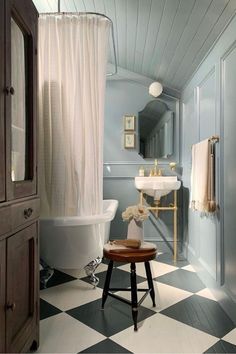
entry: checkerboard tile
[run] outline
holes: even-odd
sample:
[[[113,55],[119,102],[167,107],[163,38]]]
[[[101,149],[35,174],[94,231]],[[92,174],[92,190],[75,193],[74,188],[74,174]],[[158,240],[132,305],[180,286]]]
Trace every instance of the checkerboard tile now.
[[[173,260],[173,254],[167,253],[163,253],[157,256],[157,260],[162,263],[167,263],[165,264],[173,265],[180,268],[185,266],[189,265],[189,263],[186,259],[178,257],[178,259],[175,263]]]
[[[108,297],[103,311],[101,308],[101,299],[94,301],[82,306],[73,309],[66,312],[72,317],[77,319],[85,324],[90,327],[101,333],[107,337],[109,337],[129,327],[133,327],[133,322],[131,312],[131,307],[119,301],[112,299]],[[155,312],[149,309],[140,306],[138,313],[138,321],[141,321],[155,314]]]
[[[219,340],[219,341],[206,351],[205,353],[236,353],[236,346],[230,343],[223,340]]]
[[[196,270],[190,265],[188,265],[181,268],[182,269],[187,270],[192,272],[196,272]]]
[[[98,288],[99,287],[95,288],[90,284],[79,279],[66,283],[60,285],[46,289],[41,292],[41,298],[51,304],[55,305],[59,310],[66,311],[75,307],[80,306],[97,299],[101,299],[102,293],[102,289]]]
[[[217,301],[213,294],[212,293],[208,288],[205,288],[196,293],[196,295],[198,295],[212,300]]]
[[[105,339],[103,335],[99,333],[63,312],[54,316],[48,318],[41,321],[40,326],[40,338],[41,336],[40,346],[37,352],[40,353],[77,353]]]
[[[146,307],[156,312],[159,312],[172,305],[177,303],[182,300],[192,295],[192,293],[190,292],[185,291],[181,289],[175,288],[171,286],[153,281],[153,283],[155,291],[156,307],[153,307],[152,301],[150,296],[147,296],[144,301],[143,300],[142,306]],[[115,293],[125,298],[130,300],[131,296],[130,292],[127,292],[124,291]],[[148,286],[147,282],[144,282],[140,284],[139,283],[138,288],[142,289],[142,288],[147,290]],[[140,300],[143,295],[143,293],[142,292],[138,292],[138,300]]]
[[[197,295],[193,295],[185,299],[170,307],[161,312],[163,314],[179,321],[195,328],[199,329],[216,337],[221,338],[234,328],[234,325],[232,321],[217,302]]]
[[[53,287],[60,284],[69,282],[76,279],[76,278],[72,276],[60,271],[55,269],[54,272],[53,276],[51,277],[47,283],[47,288]],[[40,284],[40,287],[42,291],[42,284]]]
[[[80,353],[109,353],[133,353],[126,349],[109,339],[105,339],[104,341],[100,342],[89,348]]]
[[[110,286],[113,287],[117,288],[118,287],[129,287],[130,285],[130,276],[129,272],[119,268],[113,268]],[[99,279],[99,284],[96,286],[98,287],[102,289],[103,289],[105,281],[106,276],[106,272],[101,272],[98,277]],[[144,277],[138,275],[138,272],[137,275],[137,284],[146,280],[146,276]],[[89,278],[87,277],[80,279],[82,280],[89,283]],[[127,265],[128,267],[130,266],[128,265]]]
[[[132,327],[129,328],[111,337],[111,339],[120,345],[135,353],[201,353],[216,343],[218,339],[210,335],[179,322],[161,314],[157,313],[156,315],[139,324],[139,328],[137,332],[134,332]]]
[[[233,330],[226,334],[226,335],[222,338],[226,341],[231,343],[236,346],[236,328],[233,329]]]
[[[186,270],[181,269],[178,269],[174,272],[172,272],[156,278],[154,279],[160,282],[188,291],[195,293],[205,288],[204,284],[202,282],[198,277],[196,273],[190,272]]]
[[[79,279],[87,277],[86,273],[84,269],[76,270],[78,269],[61,269],[61,271],[75,278]],[[107,264],[106,264],[102,262],[97,268],[95,271],[95,275],[105,271],[107,271]]]
[[[159,262],[157,258],[157,261],[151,261],[150,264],[153,278],[155,278],[165,274],[167,274],[178,269],[176,266],[170,265],[163,263]],[[136,266],[136,274],[142,277],[146,278],[146,275],[144,263],[137,263]],[[121,266],[117,269],[120,269],[129,272],[130,270],[130,264],[126,264],[126,265]]]
[[[41,298],[40,301],[40,320],[42,320],[46,318],[50,317],[62,312],[62,311],[57,308],[54,306],[45,301]]]
[[[236,353],[236,329],[233,323],[219,305],[209,290],[203,284],[187,261],[182,259],[174,263],[171,254],[165,253],[158,255],[157,260],[151,262],[156,296],[156,307],[153,308],[149,294],[139,308],[138,317],[138,331],[134,333],[131,309],[128,305],[109,297],[106,302],[104,310],[101,310],[101,297],[107,269],[107,262],[103,262],[98,268],[96,272],[100,280],[99,286],[94,289],[84,271],[70,270],[56,270],[54,276],[49,280],[47,289],[41,290],[40,295],[41,324],[39,353],[197,353]],[[112,274],[111,287],[130,287],[130,266],[126,264],[116,263]],[[147,288],[147,283],[144,265],[140,263],[137,267],[137,278],[138,288]],[[119,295],[129,299],[131,292],[119,292]],[[137,295],[142,296],[143,292]]]

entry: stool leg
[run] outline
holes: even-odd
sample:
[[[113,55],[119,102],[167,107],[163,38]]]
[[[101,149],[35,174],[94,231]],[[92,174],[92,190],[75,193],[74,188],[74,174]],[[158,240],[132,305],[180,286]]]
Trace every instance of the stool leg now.
[[[108,295],[110,282],[111,277],[112,273],[113,265],[113,261],[110,261],[109,263],[107,272],[104,286],[102,298],[102,309],[104,309],[104,306]]]
[[[146,275],[147,275],[148,286],[151,291],[150,290],[150,295],[153,303],[153,307],[155,307],[156,306],[155,301],[155,295],[153,283],[151,271],[149,262],[145,262]]]
[[[137,331],[137,320],[138,314],[137,297],[137,290],[136,273],[136,268],[135,263],[131,263],[131,299],[132,311],[132,315],[134,323],[134,330]]]

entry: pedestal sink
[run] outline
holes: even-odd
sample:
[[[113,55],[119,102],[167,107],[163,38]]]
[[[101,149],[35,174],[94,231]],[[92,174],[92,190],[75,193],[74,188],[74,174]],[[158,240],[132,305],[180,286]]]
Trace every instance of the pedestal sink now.
[[[178,190],[180,188],[181,182],[177,180],[177,176],[156,176],[154,177],[135,177],[135,187],[140,191],[150,196],[154,197],[154,200],[160,200],[161,197],[170,193],[170,192],[174,190]]]
[[[135,177],[135,187],[139,190],[140,194],[140,204],[142,205],[144,201],[143,194],[146,194],[153,197],[156,202],[153,204],[157,204],[155,206],[151,205],[147,209],[151,210],[156,213],[157,218],[159,211],[173,211],[173,251],[174,261],[177,261],[177,212],[178,208],[177,203],[177,190],[181,187],[181,182],[177,180],[177,176],[156,176],[154,177]],[[161,206],[159,201],[161,197],[170,193],[172,191],[174,191],[173,196],[173,203],[168,205]]]

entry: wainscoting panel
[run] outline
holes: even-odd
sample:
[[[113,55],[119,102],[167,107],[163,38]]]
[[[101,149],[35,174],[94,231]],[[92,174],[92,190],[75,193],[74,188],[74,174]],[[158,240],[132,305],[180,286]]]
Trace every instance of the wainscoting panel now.
[[[183,142],[182,146],[183,180],[183,187],[185,195],[190,187],[189,146],[195,143],[192,130],[200,133],[198,142],[212,135],[219,135],[220,141],[215,145],[216,159],[216,202],[219,207],[216,213],[210,217],[202,217],[199,212],[184,211],[184,219],[189,223],[184,222],[184,229],[187,235],[186,247],[188,258],[196,267],[198,273],[207,286],[214,290],[214,294],[232,319],[236,321],[235,303],[236,299],[236,238],[235,234],[236,226],[236,180],[235,176],[236,172],[236,121],[235,117],[236,111],[236,15],[216,43],[185,88],[182,94],[183,111],[182,122]],[[192,97],[195,90],[195,96],[194,105]],[[196,117],[196,122],[192,122],[193,117]],[[185,209],[188,204],[184,201]]]
[[[214,134],[215,134],[216,128],[215,114],[216,98],[215,72],[215,66],[206,76],[200,84],[198,88],[199,92],[198,99],[199,110],[198,108],[199,116],[199,121],[200,141],[205,139]]]
[[[225,55],[222,60],[222,85],[223,83],[222,92],[222,114],[224,129],[224,210],[223,208],[224,215],[224,269],[225,285],[232,297],[236,300],[236,239],[235,235],[236,225],[235,207],[236,201],[236,179],[235,175],[236,171],[236,136],[235,138],[236,130],[236,121],[235,117],[236,111],[236,102],[235,98],[236,84],[236,43],[234,43],[230,49]]]
[[[184,188],[190,191],[191,169],[191,149],[192,145],[209,137],[216,134],[216,78],[215,65],[207,71],[193,91],[186,97],[183,103],[184,107],[183,114],[183,163],[184,167],[183,172],[183,180]],[[197,211],[193,211],[190,209],[187,214],[185,211],[184,215],[188,215],[187,222],[185,218],[185,225],[188,221],[188,244],[192,252],[212,278],[216,280],[216,233],[217,221],[215,216],[209,215],[202,215]],[[185,208],[189,206],[185,202]]]

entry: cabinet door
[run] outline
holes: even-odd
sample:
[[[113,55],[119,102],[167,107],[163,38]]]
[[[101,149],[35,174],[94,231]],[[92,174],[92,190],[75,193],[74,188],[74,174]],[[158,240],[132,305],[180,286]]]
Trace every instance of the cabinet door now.
[[[35,340],[37,343],[38,305],[38,265],[39,261],[38,257],[37,236],[37,222],[7,239],[7,267],[6,324],[6,346],[7,352],[20,352],[24,349],[27,342],[30,342],[29,347]]]
[[[6,169],[7,191],[7,200],[11,200],[36,194],[36,132],[37,84],[36,80],[37,70],[36,50],[37,38],[37,28],[38,14],[31,0],[6,0],[6,18],[5,23],[6,45],[5,59],[6,67],[5,97],[6,113]]]
[[[5,255],[6,253],[5,240],[1,241],[0,242],[0,353],[4,353],[5,351],[5,284],[6,278],[5,280],[6,268],[6,260]]]
[[[5,200],[5,138],[4,131],[5,133],[4,120],[4,89],[3,91],[4,85],[4,49],[3,51],[4,45],[4,1],[0,1],[0,89],[0,143],[0,202]]]

